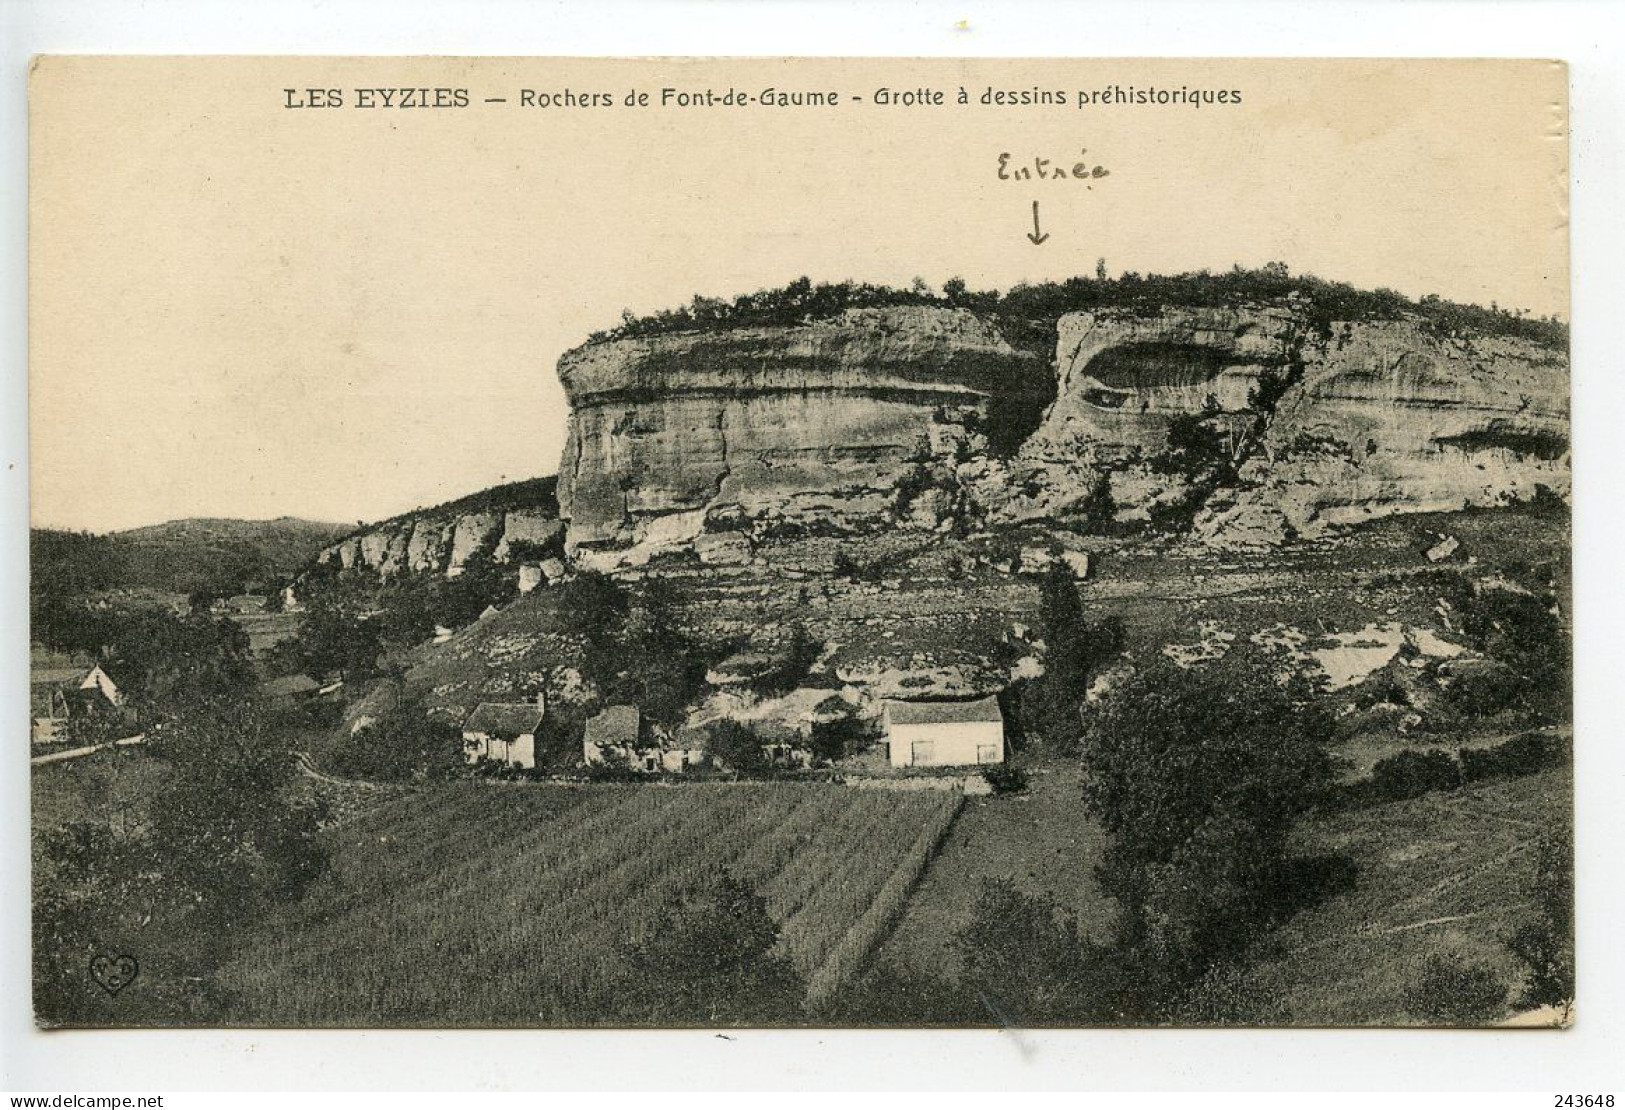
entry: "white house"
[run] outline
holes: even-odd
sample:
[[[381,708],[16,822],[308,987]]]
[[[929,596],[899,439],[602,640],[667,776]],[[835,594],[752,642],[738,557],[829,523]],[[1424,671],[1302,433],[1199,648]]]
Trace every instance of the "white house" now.
[[[992,696],[973,701],[886,701],[883,709],[890,764],[895,767],[926,766],[947,766],[1002,763],[1005,757],[1004,723],[997,699]]]
[[[542,724],[545,711],[543,696],[539,694],[534,703],[480,703],[463,725],[464,755],[469,764],[485,758],[501,763],[527,768],[535,768],[535,737]]]

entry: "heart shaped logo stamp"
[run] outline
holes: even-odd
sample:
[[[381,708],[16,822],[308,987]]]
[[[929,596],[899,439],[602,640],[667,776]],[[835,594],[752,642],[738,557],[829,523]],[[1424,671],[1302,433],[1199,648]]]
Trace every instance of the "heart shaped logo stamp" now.
[[[139,974],[139,965],[135,958],[127,954],[113,955],[102,954],[93,958],[90,964],[90,971],[93,978],[110,996],[115,996],[132,982]]]

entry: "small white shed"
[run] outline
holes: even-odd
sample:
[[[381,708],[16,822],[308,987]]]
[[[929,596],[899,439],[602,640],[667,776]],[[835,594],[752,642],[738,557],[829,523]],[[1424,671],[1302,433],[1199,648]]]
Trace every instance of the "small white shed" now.
[[[1003,763],[1005,756],[1004,723],[996,696],[971,701],[887,701],[883,708],[890,764],[895,767],[926,766],[953,766]]]

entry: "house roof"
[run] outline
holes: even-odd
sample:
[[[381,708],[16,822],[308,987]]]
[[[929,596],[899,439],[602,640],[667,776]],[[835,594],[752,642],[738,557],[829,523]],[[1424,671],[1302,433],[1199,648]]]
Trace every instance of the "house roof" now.
[[[639,738],[640,714],[636,707],[628,705],[612,705],[586,722],[585,740],[592,743],[618,745],[636,742]]]
[[[89,675],[95,664],[87,659],[36,647],[31,649],[30,660],[30,686],[54,686],[80,682]]]
[[[64,667],[62,668],[33,668],[30,673],[30,685],[34,687],[59,687],[78,684],[89,675],[91,667]]]
[[[672,737],[672,746],[679,749],[700,749],[705,747],[709,737],[709,733],[705,728],[696,726],[686,726],[678,729]]]
[[[888,718],[892,724],[939,724],[985,722],[1002,722],[1003,718],[996,697],[991,696],[971,701],[888,701],[885,707]]]
[[[480,703],[463,724],[464,731],[510,738],[535,733],[541,725],[544,714],[536,705],[528,703]]]
[[[319,689],[320,684],[306,674],[294,674],[270,680],[262,684],[262,690],[266,695],[274,697],[295,695],[313,692]]]

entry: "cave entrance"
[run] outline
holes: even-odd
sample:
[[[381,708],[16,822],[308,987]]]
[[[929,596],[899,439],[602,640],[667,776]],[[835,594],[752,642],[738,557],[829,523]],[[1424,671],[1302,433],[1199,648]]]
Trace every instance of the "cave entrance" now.
[[[1111,390],[1133,392],[1172,388],[1189,388],[1199,386],[1216,378],[1233,360],[1229,353],[1218,348],[1191,343],[1167,342],[1145,342],[1117,345],[1101,351],[1088,360],[1083,372]]]

